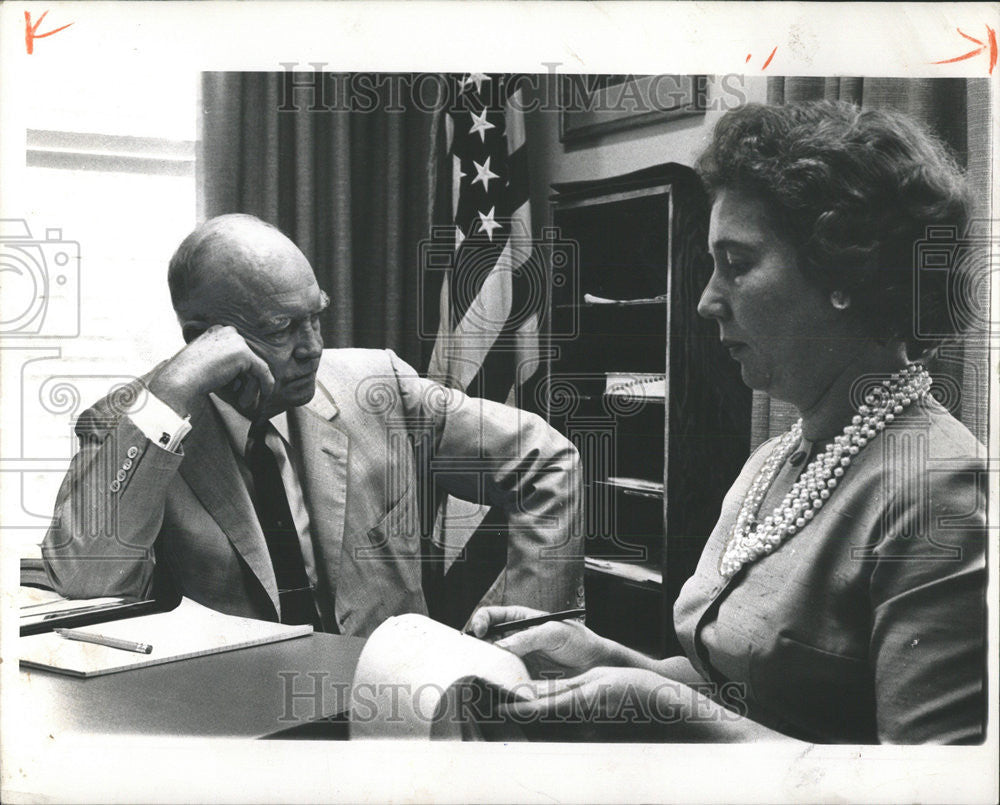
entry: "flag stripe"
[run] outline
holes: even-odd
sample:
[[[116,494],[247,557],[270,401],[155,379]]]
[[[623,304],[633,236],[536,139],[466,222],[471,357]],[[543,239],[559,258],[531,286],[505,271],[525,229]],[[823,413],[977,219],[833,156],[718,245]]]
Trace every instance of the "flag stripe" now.
[[[447,113],[450,154],[452,199],[452,221],[455,243],[446,281],[442,283],[439,329],[430,364],[430,376],[474,395],[512,404],[517,395],[518,384],[528,379],[538,366],[538,329],[546,293],[546,270],[533,249],[529,199],[528,162],[521,91],[508,76],[472,74],[460,80],[461,103]],[[443,591],[450,601],[461,597],[463,609],[473,607],[485,590],[481,582],[495,579],[506,561],[506,541],[503,537],[503,518],[448,497],[439,508],[436,535],[444,561]],[[468,576],[478,576],[470,587]]]
[[[505,110],[506,129],[509,151],[513,152],[524,146],[526,139],[525,123],[523,111],[524,107],[522,90],[518,87],[510,95]]]
[[[508,162],[508,172],[510,185],[508,189],[508,197],[512,210],[517,210],[529,201],[529,189],[528,158],[527,149],[522,147],[510,155]]]

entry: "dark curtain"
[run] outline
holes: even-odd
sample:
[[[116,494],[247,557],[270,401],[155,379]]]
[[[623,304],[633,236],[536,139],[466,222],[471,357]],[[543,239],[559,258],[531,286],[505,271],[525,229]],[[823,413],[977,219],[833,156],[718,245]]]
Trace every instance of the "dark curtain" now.
[[[771,104],[824,99],[849,101],[865,108],[890,108],[904,112],[921,121],[949,146],[966,172],[980,205],[974,212],[974,218],[988,220],[991,179],[990,160],[989,88],[988,79],[816,78],[777,78],[768,79],[767,101]],[[988,300],[984,293],[975,305],[983,320],[961,342],[943,346],[927,366],[941,385],[952,412],[985,444],[988,421]],[[789,404],[771,400],[762,392],[754,392],[752,446],[787,429],[798,416]]]
[[[203,218],[230,212],[249,212],[279,227],[302,249],[333,302],[323,324],[327,347],[385,347],[394,349],[404,360],[419,368],[422,364],[420,269],[420,244],[430,230],[432,153],[437,127],[431,103],[415,107],[404,76],[400,74],[258,73],[206,73],[203,78],[202,157],[199,162]]]

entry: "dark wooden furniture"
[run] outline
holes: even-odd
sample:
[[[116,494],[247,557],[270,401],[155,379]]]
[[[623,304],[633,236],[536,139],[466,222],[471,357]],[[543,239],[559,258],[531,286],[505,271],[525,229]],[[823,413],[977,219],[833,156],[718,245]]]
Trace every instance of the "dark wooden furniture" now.
[[[718,515],[721,500],[746,458],[749,446],[751,394],[739,378],[738,367],[719,344],[717,325],[696,315],[697,302],[712,269],[706,243],[709,205],[696,174],[686,166],[668,164],[604,180],[554,185],[552,218],[558,237],[550,238],[552,282],[547,328],[550,360],[533,396],[543,414],[579,447],[585,469],[588,623],[594,630],[656,656],[678,653],[670,612],[682,584],[691,573]]]

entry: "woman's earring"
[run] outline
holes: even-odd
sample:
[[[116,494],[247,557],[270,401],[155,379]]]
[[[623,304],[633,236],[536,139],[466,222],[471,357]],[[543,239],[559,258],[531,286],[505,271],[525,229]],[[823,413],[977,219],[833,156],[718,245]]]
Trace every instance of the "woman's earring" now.
[[[838,290],[836,290],[831,293],[830,300],[833,307],[839,310],[845,310],[850,306],[851,302],[850,295],[845,292]]]

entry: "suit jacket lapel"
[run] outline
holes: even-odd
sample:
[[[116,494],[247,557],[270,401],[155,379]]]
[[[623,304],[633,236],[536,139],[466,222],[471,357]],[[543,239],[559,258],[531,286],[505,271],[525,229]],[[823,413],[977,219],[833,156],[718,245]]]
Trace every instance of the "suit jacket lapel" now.
[[[328,391],[321,383],[317,383],[317,392],[309,404],[289,411],[290,421],[296,430],[302,459],[302,484],[310,520],[320,594],[318,598],[322,610],[324,602],[335,600],[341,557],[345,524],[349,445],[348,437],[330,422],[340,413]],[[327,611],[321,613],[325,618],[334,617],[335,613]]]
[[[207,400],[191,414],[192,437],[184,443],[185,457],[180,467],[181,475],[261,583],[275,607],[276,612],[280,611],[276,581],[265,539],[256,516],[252,502],[237,465],[228,436],[212,405]]]

